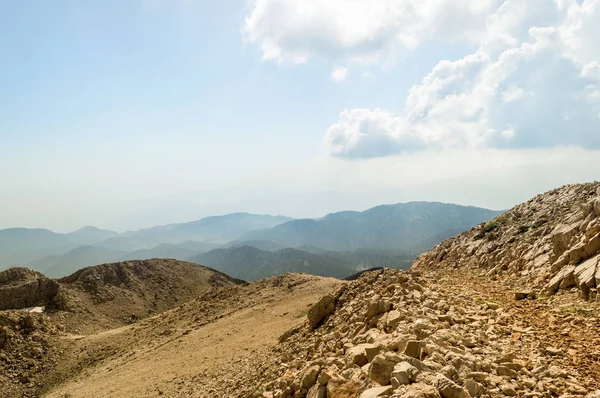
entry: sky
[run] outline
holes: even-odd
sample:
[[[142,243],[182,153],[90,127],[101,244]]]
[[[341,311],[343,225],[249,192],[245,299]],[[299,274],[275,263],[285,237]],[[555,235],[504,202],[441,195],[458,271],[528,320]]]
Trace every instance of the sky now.
[[[0,1],[0,227],[39,227],[65,232],[89,225],[121,231],[239,211],[315,218],[332,211],[365,209],[379,204],[426,200],[505,209],[562,184],[600,180],[600,0],[146,0],[87,2]]]

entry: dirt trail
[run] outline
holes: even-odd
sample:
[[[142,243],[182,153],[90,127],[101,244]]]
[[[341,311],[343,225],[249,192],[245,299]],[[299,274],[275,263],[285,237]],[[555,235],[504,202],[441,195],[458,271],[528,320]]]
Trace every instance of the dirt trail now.
[[[281,286],[251,286],[237,288],[236,295],[224,298],[239,300],[226,305],[209,321],[201,320],[201,326],[195,326],[191,318],[205,311],[201,308],[182,307],[138,324],[80,338],[65,341],[73,355],[58,373],[67,374],[78,368],[77,377],[62,381],[56,388],[44,396],[51,397],[131,397],[188,395],[193,391],[202,396],[211,396],[210,387],[213,382],[228,383],[237,377],[233,370],[262,350],[275,345],[279,336],[289,329],[303,321],[309,305],[339,284],[338,280],[296,275],[287,277]]]

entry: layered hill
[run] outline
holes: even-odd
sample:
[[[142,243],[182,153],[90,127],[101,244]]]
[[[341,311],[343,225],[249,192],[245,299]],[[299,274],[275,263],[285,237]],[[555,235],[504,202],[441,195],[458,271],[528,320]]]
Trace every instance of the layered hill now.
[[[459,231],[464,231],[499,214],[500,212],[475,207],[431,202],[411,202],[399,204],[378,206],[362,212],[349,211],[330,214],[318,220],[307,219],[290,221],[264,231],[255,231],[244,235],[241,239],[270,241],[288,247],[295,247],[310,245],[330,250],[347,251],[362,249],[409,250],[420,248],[430,243],[436,243]]]
[[[65,315],[65,320],[71,322],[73,332],[79,331],[86,332],[114,327],[133,322],[151,315],[159,313],[191,300],[215,288],[243,283],[213,269],[191,263],[170,259],[153,259],[128,261],[84,268],[67,277],[56,280],[63,289],[69,311]],[[89,314],[94,316],[88,319],[80,314]]]
[[[2,253],[2,258],[0,264],[0,269],[9,267],[13,265],[21,265],[48,256],[61,254],[78,246],[95,244],[117,235],[114,231],[103,230],[93,227],[85,227],[79,230],[66,234],[57,233],[44,229],[37,229],[15,228],[0,230],[0,253]]]
[[[240,279],[252,281],[288,272],[297,273],[306,273],[314,275],[339,278],[343,279],[361,270],[382,266],[399,269],[405,269],[409,268],[414,258],[410,255],[376,250],[360,250],[345,252],[337,252],[311,247],[305,247],[298,249],[288,248],[271,251],[263,250],[250,246],[243,246],[226,249],[218,249],[191,257],[188,261],[212,267],[227,274]]]
[[[270,228],[291,220],[291,218],[282,216],[259,215],[246,213],[235,213],[226,215],[206,217],[196,221],[186,223],[174,224],[135,231],[122,233],[122,237],[127,238],[131,238],[149,241],[153,240],[162,243],[179,243],[187,240],[198,241],[207,241],[219,243],[224,243],[238,238],[248,232],[261,229]]]
[[[128,259],[140,259],[153,258],[147,256],[162,257],[166,250],[182,256],[177,257],[182,260],[194,254],[216,248],[222,243],[234,240],[251,231],[273,227],[292,219],[281,216],[259,215],[244,213],[236,213],[227,215],[206,217],[192,222],[165,225],[141,230],[118,233],[93,227],[86,227],[70,233],[62,234],[44,229],[15,228],[0,230],[0,269],[26,265],[44,272],[49,270],[54,274],[67,275],[74,267],[68,266],[64,272],[57,271],[61,262],[69,264],[77,260],[80,269],[84,266],[98,264],[100,259],[104,262]],[[165,244],[174,245],[166,248]],[[187,249],[194,249],[191,254]]]

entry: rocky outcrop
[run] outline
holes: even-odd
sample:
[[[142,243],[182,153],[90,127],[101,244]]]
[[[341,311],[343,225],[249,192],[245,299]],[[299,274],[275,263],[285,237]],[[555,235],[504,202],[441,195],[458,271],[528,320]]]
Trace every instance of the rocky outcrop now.
[[[366,274],[344,288],[335,305],[331,306],[333,294],[316,304],[321,308],[333,308],[317,325],[310,317],[303,329],[298,329],[276,348],[266,364],[259,366],[256,375],[247,379],[246,384],[264,383],[252,393],[245,392],[242,396],[282,398],[327,397],[452,398],[492,398],[510,396],[541,398],[556,396],[578,396],[594,392],[595,381],[584,381],[584,375],[565,367],[563,351],[541,342],[517,310],[518,319],[495,302],[482,301],[473,293],[469,295],[455,287],[456,280],[441,284],[439,271],[412,272],[383,270]],[[573,280],[589,281],[589,272]]]
[[[12,268],[0,272],[0,310],[17,309],[40,306],[57,309],[62,309],[66,305],[61,294],[60,285],[55,281],[46,277],[42,274],[25,268]]]
[[[341,295],[347,287],[347,285],[341,285],[339,289],[335,292],[322,297],[319,301],[312,305],[307,314],[310,326],[314,328],[321,324],[323,320],[333,313],[338,300]]]
[[[584,184],[568,185],[537,196],[527,202],[517,206],[492,220],[444,242],[417,258],[413,269],[477,269],[489,276],[502,274],[509,276],[526,288],[552,294],[562,289],[579,288],[583,297],[592,299],[596,296],[598,265],[600,253],[600,182]]]

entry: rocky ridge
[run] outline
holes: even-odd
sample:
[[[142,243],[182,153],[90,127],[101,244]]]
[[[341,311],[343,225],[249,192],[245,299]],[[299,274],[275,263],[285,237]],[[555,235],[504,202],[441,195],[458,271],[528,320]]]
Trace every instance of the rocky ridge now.
[[[594,331],[600,326],[598,306],[586,313],[576,314],[556,309],[556,304],[534,300],[514,301],[507,286],[494,286],[481,277],[458,273],[397,271],[386,269],[365,274],[355,281],[343,285],[316,303],[309,309],[306,322],[281,336],[279,345],[236,373],[233,380],[221,380],[210,386],[219,396],[280,398],[373,397],[418,398],[491,398],[513,396],[532,398],[588,396],[600,398],[600,339]],[[206,397],[211,395],[199,393],[191,396]]]
[[[61,293],[59,284],[55,281],[46,277],[41,273],[21,267],[0,271],[0,310],[17,309],[39,306],[48,307],[54,309],[64,309],[65,305],[64,298]]]
[[[594,183],[567,185],[537,196],[497,217],[453,238],[447,240],[416,259],[413,269],[474,269],[482,271],[488,277],[505,274],[519,281],[525,290],[533,288],[533,293],[553,293],[576,287],[584,298],[595,299],[600,279],[600,183]]]

